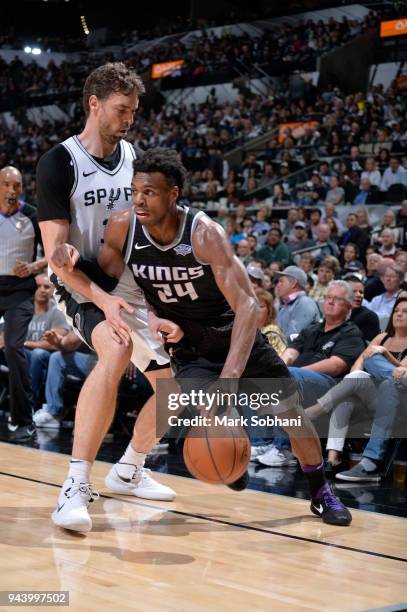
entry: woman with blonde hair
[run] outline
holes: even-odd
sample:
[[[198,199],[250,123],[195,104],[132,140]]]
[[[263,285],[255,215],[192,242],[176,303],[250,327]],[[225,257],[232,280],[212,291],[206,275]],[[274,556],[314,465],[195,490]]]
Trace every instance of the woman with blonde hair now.
[[[269,343],[275,350],[279,356],[281,355],[287,347],[283,332],[282,331],[275,321],[276,313],[271,293],[260,287],[255,289],[255,293],[260,307],[259,320],[259,327],[264,335],[266,336]]]

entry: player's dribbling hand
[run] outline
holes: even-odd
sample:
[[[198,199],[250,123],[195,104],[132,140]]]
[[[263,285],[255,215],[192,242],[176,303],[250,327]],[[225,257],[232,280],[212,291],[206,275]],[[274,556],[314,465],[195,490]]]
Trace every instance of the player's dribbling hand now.
[[[80,257],[78,250],[73,246],[67,243],[65,243],[57,246],[51,256],[50,261],[58,268],[64,268],[69,272],[73,271],[74,268]]]
[[[134,310],[123,298],[106,294],[106,297],[98,305],[104,312],[106,320],[110,327],[112,332],[112,338],[120,344],[125,344],[126,346],[130,346],[131,339],[130,335],[131,331],[130,327],[124,321],[121,316],[121,311],[124,311],[130,314],[133,314]]]

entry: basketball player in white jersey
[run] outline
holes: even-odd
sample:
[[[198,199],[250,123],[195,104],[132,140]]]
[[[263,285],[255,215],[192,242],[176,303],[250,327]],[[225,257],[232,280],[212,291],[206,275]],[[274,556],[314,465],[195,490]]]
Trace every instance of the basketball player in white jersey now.
[[[94,70],[86,80],[83,93],[83,103],[86,115],[86,124],[82,132],[55,146],[40,158],[37,170],[38,214],[45,252],[52,269],[51,278],[56,288],[55,297],[80,337],[97,352],[98,362],[82,387],[76,410],[73,449],[68,475],[51,518],[56,525],[76,531],[87,532],[93,527],[87,505],[97,497],[90,483],[91,466],[113,419],[119,382],[130,360],[144,373],[155,391],[156,378],[171,377],[167,356],[159,342],[151,337],[147,324],[147,314],[142,292],[135,293],[135,283],[130,274],[125,273],[116,287],[108,284],[102,272],[95,284],[84,272],[70,266],[59,267],[52,263],[52,254],[59,245],[73,246],[86,258],[96,260],[107,220],[112,211],[131,207],[132,164],[138,153],[124,139],[133,121],[144,86],[137,74],[121,63],[109,63]],[[106,485],[116,493],[132,494],[146,499],[171,500],[175,498],[175,492],[155,481],[143,467],[146,456],[155,444],[155,400],[152,396],[139,415],[132,440],[123,456],[106,477]],[[160,329],[169,334],[167,339],[175,341],[183,334],[176,325],[163,320]]]

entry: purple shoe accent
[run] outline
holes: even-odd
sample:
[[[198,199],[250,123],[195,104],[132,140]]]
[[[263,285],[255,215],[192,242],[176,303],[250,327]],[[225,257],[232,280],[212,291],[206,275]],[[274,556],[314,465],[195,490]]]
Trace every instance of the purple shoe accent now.
[[[323,461],[319,464],[313,465],[301,464],[301,468],[304,474],[305,473],[311,473],[319,470],[322,469],[323,465]]]
[[[327,507],[333,510],[343,510],[344,506],[343,505],[334,494],[329,483],[327,481],[319,490],[317,494],[313,499],[313,501],[323,501]]]

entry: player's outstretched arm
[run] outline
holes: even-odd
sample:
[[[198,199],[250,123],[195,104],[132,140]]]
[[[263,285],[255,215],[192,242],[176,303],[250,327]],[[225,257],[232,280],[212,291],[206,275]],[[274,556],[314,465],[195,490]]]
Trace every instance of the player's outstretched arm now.
[[[105,314],[106,319],[112,329],[112,336],[118,343],[130,344],[130,327],[120,318],[120,309],[133,313],[133,309],[126,301],[119,297],[109,295],[94,282],[90,280],[86,274],[74,266],[76,262],[76,250],[67,243],[69,235],[69,222],[64,219],[56,219],[40,222],[40,226],[45,254],[52,269],[63,282],[99,307]],[[60,254],[60,265],[56,265],[55,251]]]
[[[200,260],[211,265],[216,283],[228,302],[235,314],[230,347],[228,355],[221,374],[222,378],[237,378],[241,376],[246,366],[254,341],[258,324],[259,307],[250,280],[244,267],[235,255],[224,231],[218,224],[207,218],[200,220],[193,236],[193,246],[195,254]]]

